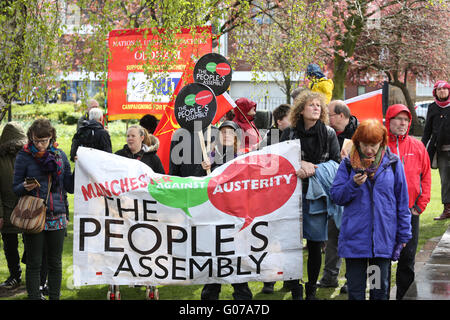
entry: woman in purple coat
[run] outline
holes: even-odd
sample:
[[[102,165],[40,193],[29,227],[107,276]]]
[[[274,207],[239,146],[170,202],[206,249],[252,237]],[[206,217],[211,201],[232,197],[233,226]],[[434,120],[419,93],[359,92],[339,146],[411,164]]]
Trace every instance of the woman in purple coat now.
[[[349,300],[365,300],[366,281],[368,272],[371,280],[370,299],[378,300],[384,300],[388,297],[390,261],[408,241],[411,237],[410,213],[408,207],[408,191],[403,166],[398,157],[387,148],[387,130],[379,121],[370,119],[362,122],[355,132],[352,138],[353,144],[349,157],[345,158],[341,163],[330,191],[332,199],[336,204],[344,206],[344,211],[340,231],[338,246],[338,255],[346,259],[346,274]]]

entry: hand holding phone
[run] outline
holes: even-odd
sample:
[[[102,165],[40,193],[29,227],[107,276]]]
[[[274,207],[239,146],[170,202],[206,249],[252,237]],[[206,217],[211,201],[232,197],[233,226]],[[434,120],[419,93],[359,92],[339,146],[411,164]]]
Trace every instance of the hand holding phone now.
[[[27,191],[29,191],[37,187],[40,187],[40,185],[36,178],[32,177],[26,177],[25,180],[24,186]]]

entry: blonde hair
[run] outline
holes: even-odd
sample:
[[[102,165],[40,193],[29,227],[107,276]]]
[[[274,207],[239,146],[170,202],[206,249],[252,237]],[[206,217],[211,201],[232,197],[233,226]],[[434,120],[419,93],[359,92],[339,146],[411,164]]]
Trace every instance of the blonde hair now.
[[[303,91],[298,95],[294,101],[293,106],[289,114],[289,118],[292,126],[296,125],[301,116],[301,113],[304,109],[307,103],[315,99],[319,99],[320,103],[321,110],[320,119],[324,124],[328,125],[329,123],[328,111],[325,99],[325,96],[321,93],[317,92],[313,92],[307,89]]]

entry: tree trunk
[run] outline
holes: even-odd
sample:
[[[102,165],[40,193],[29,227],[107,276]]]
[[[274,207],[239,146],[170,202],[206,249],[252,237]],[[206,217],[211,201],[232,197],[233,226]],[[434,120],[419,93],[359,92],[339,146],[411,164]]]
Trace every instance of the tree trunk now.
[[[412,121],[410,130],[409,135],[422,136],[423,134],[423,128],[418,119],[417,115],[415,111],[415,106],[413,102],[410,94],[406,84],[401,82],[397,79],[390,83],[390,84],[399,88],[402,92],[405,98],[407,106],[410,112],[412,117]]]
[[[334,56],[334,73],[333,80],[334,86],[332,95],[332,99],[334,99],[345,100],[344,93],[345,84],[347,71],[348,69],[348,63],[344,61],[344,58],[336,54]]]

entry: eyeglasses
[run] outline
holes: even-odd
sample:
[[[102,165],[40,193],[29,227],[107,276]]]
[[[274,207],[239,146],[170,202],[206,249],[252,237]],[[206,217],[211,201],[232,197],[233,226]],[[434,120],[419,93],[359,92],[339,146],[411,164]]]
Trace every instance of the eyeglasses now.
[[[409,118],[399,117],[395,117],[391,119],[393,119],[402,122],[400,121],[409,122],[410,120]]]
[[[33,139],[32,142],[36,145],[41,144],[45,144],[49,142],[51,138],[50,136],[49,138],[41,139]]]

